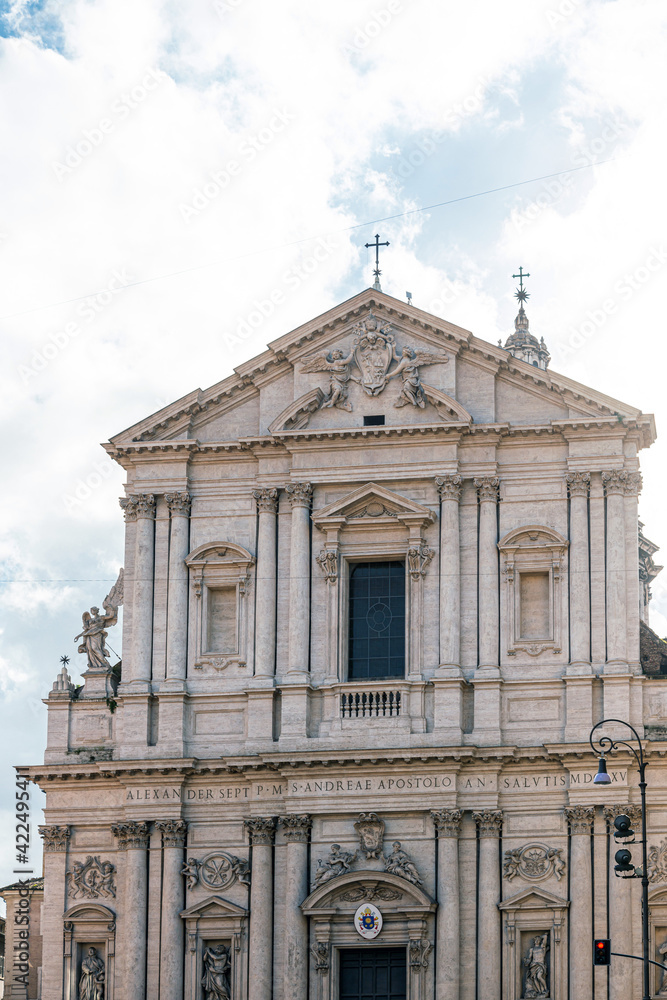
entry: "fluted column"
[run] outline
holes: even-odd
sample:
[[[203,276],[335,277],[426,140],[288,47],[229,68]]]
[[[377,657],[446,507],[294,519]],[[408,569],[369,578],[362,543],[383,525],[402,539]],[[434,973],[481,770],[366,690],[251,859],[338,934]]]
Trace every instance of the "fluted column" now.
[[[250,919],[249,952],[251,959],[249,967],[249,987],[248,1000],[272,1000],[273,934],[273,856],[275,832],[275,819],[271,817],[258,817],[245,820],[245,826],[248,831],[252,850],[252,871],[250,897]]]
[[[436,945],[436,979],[435,1000],[459,1000],[460,980],[460,930],[458,841],[462,814],[460,810],[435,810],[431,812],[438,838],[437,893],[438,903]]]
[[[615,865],[615,852],[625,845],[614,840],[614,819],[620,815],[627,815],[630,819],[638,841],[641,837],[641,808],[637,805],[624,804],[604,807],[604,814],[610,837],[609,904],[609,935],[613,943],[626,940],[632,943],[633,909],[634,900],[631,889],[632,883],[616,876],[614,869]],[[627,1000],[633,996],[633,965],[629,962],[612,962],[610,968],[610,985],[609,1000]],[[630,944],[627,951],[633,951]]]
[[[461,477],[457,475],[448,475],[435,478],[441,500],[440,539],[440,651],[439,658],[441,667],[460,667],[460,548],[459,505],[461,494]]]
[[[145,683],[151,681],[152,653],[153,606],[154,549],[155,499],[153,494],[136,494],[120,500],[120,505],[124,511],[126,521],[136,521],[132,621],[132,653],[129,665],[129,681]]]
[[[39,833],[44,843],[43,873],[44,877],[44,899],[42,907],[41,927],[42,941],[42,966],[43,970],[42,995],[43,1000],[63,1000],[63,938],[62,915],[66,908],[66,886],[67,848],[71,833],[69,826],[39,826]],[[14,946],[14,928],[8,928],[7,941],[8,946]]]
[[[485,810],[472,813],[479,830],[479,860],[478,883],[479,902],[478,919],[478,953],[477,958],[478,980],[478,995],[485,1000],[500,1000],[501,986],[499,971],[500,967],[500,920],[498,906],[500,899],[500,872],[498,840],[502,822],[502,811]]]
[[[499,630],[497,505],[499,481],[497,477],[484,477],[474,479],[480,507],[479,536],[479,670],[498,670]]]
[[[186,491],[164,495],[169,508],[171,525],[169,545],[168,620],[167,651],[167,680],[183,681],[186,676],[188,624],[188,570],[185,561],[189,551],[189,520],[191,501],[190,495]]]
[[[588,500],[590,481],[590,474],[586,472],[575,472],[566,476],[570,502],[570,545],[569,554],[570,576],[570,609],[569,616],[571,649],[570,654],[570,664],[581,672],[584,667],[590,674],[590,598]]]
[[[571,841],[571,873],[570,938],[570,994],[572,998],[592,997],[592,939],[593,933],[591,847],[590,839],[594,813],[593,807],[577,805],[564,809],[570,827]]]
[[[126,851],[124,890],[122,904],[118,909],[122,925],[123,977],[124,995],[133,1000],[146,1000],[146,976],[148,876],[147,853],[149,834],[149,823],[131,821],[112,825],[112,832],[118,839],[119,850]]]
[[[184,985],[184,939],[183,920],[180,915],[185,906],[184,878],[182,872],[184,861],[184,849],[187,832],[187,823],[180,819],[156,821],[155,828],[162,833],[163,860],[162,913],[161,925],[160,1000],[182,1000]]]
[[[606,535],[607,539],[606,554],[607,640],[607,662],[613,672],[624,669],[627,658],[626,651],[626,602],[625,559],[625,530],[624,499],[626,482],[628,473],[623,470],[601,473],[606,497],[607,523]]]
[[[290,584],[289,619],[289,671],[300,675],[307,674],[309,667],[310,591],[310,509],[313,489],[310,483],[294,483],[286,486],[286,494],[291,507]]]
[[[307,921],[300,908],[308,893],[307,873],[308,869],[308,846],[309,834],[312,823],[311,817],[307,815],[285,815],[280,821],[287,844],[286,853],[285,915],[284,938],[284,1000],[303,1000],[308,994],[309,949]]]
[[[276,623],[276,544],[277,532],[276,517],[278,506],[278,490],[274,488],[265,488],[252,491],[257,504],[259,523],[258,529],[255,628],[255,677],[273,678],[275,670]]]

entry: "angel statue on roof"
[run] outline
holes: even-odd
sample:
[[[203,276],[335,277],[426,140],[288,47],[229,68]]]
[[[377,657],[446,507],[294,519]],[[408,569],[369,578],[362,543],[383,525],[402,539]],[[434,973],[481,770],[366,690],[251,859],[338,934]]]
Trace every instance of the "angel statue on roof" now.
[[[409,404],[423,408],[426,402],[420,376],[419,368],[426,365],[447,363],[448,359],[446,355],[411,348],[406,346],[402,350],[400,356],[394,345],[393,350],[393,359],[398,362],[398,366],[386,376],[387,381],[401,374],[403,384],[399,398],[395,404],[396,408]]]
[[[348,400],[348,382],[353,381],[358,383],[359,379],[350,373],[349,367],[355,356],[352,351],[346,357],[343,350],[336,349],[331,352],[323,352],[305,359],[302,365],[302,372],[312,372],[325,371],[329,373],[330,381],[329,394],[322,404],[322,408],[337,407],[351,412],[352,407]]]
[[[99,607],[91,607],[90,613],[84,612],[82,617],[83,631],[73,639],[76,641],[82,639],[77,652],[87,654],[87,669],[106,672],[110,671],[109,654],[105,642],[108,635],[107,629],[117,623],[119,607],[123,604],[123,591],[124,575],[121,567],[117,581],[103,602],[104,613],[100,614]]]

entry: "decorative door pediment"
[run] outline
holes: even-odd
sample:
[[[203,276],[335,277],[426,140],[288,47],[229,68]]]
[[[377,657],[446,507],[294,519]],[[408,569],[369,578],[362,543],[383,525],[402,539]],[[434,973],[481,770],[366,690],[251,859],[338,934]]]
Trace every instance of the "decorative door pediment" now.
[[[386,522],[389,518],[407,525],[423,527],[435,521],[435,514],[428,508],[378,484],[369,483],[351,492],[342,498],[313,513],[312,518],[314,524],[322,531],[354,521],[366,519],[370,522]]]
[[[242,918],[248,915],[247,909],[231,902],[217,895],[213,895],[192,906],[181,912],[180,916],[186,920],[194,918]]]
[[[370,870],[347,873],[331,880],[314,890],[300,906],[304,914],[313,916],[326,912],[332,915],[339,911],[347,914],[355,911],[361,902],[372,902],[382,907],[383,912],[391,912],[418,915],[426,914],[435,910],[436,905],[424,890],[402,878],[387,873]]]

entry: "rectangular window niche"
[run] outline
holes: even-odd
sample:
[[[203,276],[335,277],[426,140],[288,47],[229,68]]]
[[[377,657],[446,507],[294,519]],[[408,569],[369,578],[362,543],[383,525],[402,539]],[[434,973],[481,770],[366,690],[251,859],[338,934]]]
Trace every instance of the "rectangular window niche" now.
[[[547,526],[530,525],[514,529],[500,541],[499,546],[506,591],[505,613],[502,625],[506,640],[506,652],[511,656],[522,653],[535,657],[548,650],[560,654],[562,642],[562,612],[564,563],[569,542]]]

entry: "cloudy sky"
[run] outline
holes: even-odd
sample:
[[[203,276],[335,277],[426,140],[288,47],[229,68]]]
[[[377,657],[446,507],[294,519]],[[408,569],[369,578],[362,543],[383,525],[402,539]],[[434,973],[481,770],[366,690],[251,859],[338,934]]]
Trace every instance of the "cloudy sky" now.
[[[66,653],[72,657],[75,679],[84,665],[73,642],[83,610],[105,597],[122,560],[121,474],[98,443],[194,388],[210,386],[283,333],[370,285],[372,262],[363,246],[377,231],[392,244],[383,259],[383,287],[494,342],[511,331],[515,310],[512,275],[521,265],[530,272],[530,327],[547,340],[556,370],[657,415],[659,431],[666,423],[663,304],[667,259],[664,176],[667,8],[661,0],[443,0],[339,0],[334,4],[288,0],[0,0],[0,127],[5,152],[0,214],[3,464],[0,608],[1,884],[13,876],[13,763],[39,762],[45,742],[45,696]],[[645,484],[640,508],[648,535],[666,549],[664,442],[642,458]],[[653,625],[667,635],[667,581],[655,586]],[[120,653],[118,628],[109,640]]]

